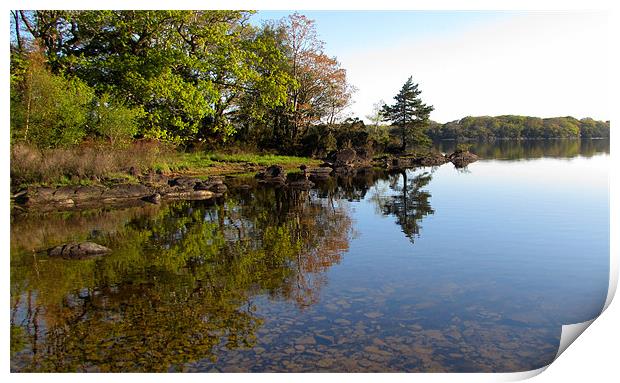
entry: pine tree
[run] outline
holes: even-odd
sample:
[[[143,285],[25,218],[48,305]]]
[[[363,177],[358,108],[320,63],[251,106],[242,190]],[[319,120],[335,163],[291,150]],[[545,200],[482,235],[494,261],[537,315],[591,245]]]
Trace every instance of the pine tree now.
[[[429,117],[434,108],[423,103],[419,96],[421,92],[418,88],[418,84],[414,84],[410,76],[399,92],[394,98],[396,102],[392,105],[383,105],[381,113],[385,121],[390,121],[400,129],[402,144],[401,150],[404,152],[409,144],[416,146],[429,146],[431,142],[424,132],[424,128],[429,125]]]

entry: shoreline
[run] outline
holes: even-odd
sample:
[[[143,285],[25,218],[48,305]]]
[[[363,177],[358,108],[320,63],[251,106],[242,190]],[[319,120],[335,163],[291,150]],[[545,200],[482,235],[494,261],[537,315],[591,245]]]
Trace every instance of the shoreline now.
[[[359,171],[367,171],[373,168],[380,168],[390,170],[399,170],[418,167],[437,166],[450,162],[459,169],[479,159],[476,155],[462,150],[446,155],[436,151],[409,153],[405,155],[383,155],[371,158],[360,156],[352,149],[344,149],[335,153],[330,159],[323,161],[302,157],[296,162],[289,162],[284,165],[274,164],[265,166],[244,162],[227,162],[222,166],[215,166],[208,172],[190,168],[183,172],[152,172],[131,175],[136,182],[129,182],[120,178],[109,183],[83,184],[79,181],[74,184],[55,186],[30,185],[11,195],[11,212],[37,211],[41,212],[71,210],[79,210],[110,206],[134,206],[148,204],[158,204],[163,200],[207,200],[223,196],[229,189],[224,179],[247,177],[259,178],[259,183],[269,184],[275,187],[286,187],[306,190],[312,188],[315,182],[325,181],[332,177],[353,176]]]

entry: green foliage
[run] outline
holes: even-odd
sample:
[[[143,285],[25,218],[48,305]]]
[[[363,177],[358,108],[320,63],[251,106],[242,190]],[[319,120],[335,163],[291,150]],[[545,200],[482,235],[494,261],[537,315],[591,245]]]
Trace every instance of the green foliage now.
[[[434,139],[449,139],[466,140],[470,139],[481,140],[489,140],[497,138],[506,139],[538,139],[561,138],[609,138],[610,122],[597,121],[587,118],[580,120],[570,117],[541,118],[522,116],[506,115],[494,117],[485,116],[477,117],[466,117],[458,121],[450,122],[442,125],[434,123],[425,132]]]
[[[227,141],[239,128],[241,108],[249,119],[262,119],[267,110],[284,104],[290,79],[285,69],[285,61],[282,52],[273,37],[248,24],[247,19],[252,12],[216,10],[198,11],[31,11],[33,36],[41,41],[51,65],[57,72],[70,74],[84,80],[100,94],[114,95],[119,104],[130,109],[117,108],[116,114],[138,120],[138,132],[141,136],[179,143],[198,141],[217,143]],[[107,125],[105,136],[125,135],[135,129],[130,127],[123,131],[115,128],[111,135]],[[133,115],[129,110],[142,110],[145,114]]]
[[[108,93],[105,93],[96,100],[91,116],[93,128],[98,135],[105,138],[113,145],[124,145],[138,133],[138,121],[144,114],[139,108],[130,108],[118,101],[113,100]]]
[[[94,91],[81,80],[53,74],[45,68],[42,58],[33,53],[27,62],[25,71],[20,74],[20,78],[12,81],[11,114],[11,129],[13,141],[24,141],[32,144],[39,148],[47,148],[71,146],[79,143],[86,136],[86,126],[91,105],[95,96]]]

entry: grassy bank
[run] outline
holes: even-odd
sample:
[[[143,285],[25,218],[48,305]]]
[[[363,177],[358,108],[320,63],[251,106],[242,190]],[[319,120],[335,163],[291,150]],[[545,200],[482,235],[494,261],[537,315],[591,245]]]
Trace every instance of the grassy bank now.
[[[172,156],[168,157],[165,162],[157,163],[154,166],[154,170],[166,173],[211,173],[232,172],[253,167],[263,167],[273,165],[281,165],[288,169],[296,168],[302,164],[309,165],[318,165],[322,161],[305,157],[287,156],[270,154],[242,153],[229,154],[225,153],[193,152],[195,153],[176,153]]]
[[[282,165],[288,170],[293,170],[304,164],[310,166],[319,165],[321,161],[309,158],[262,153],[181,152],[172,148],[149,142],[139,142],[125,148],[113,148],[103,145],[85,145],[70,149],[52,149],[40,150],[24,145],[13,145],[11,152],[11,182],[12,190],[30,186],[87,185],[112,182],[138,182],[137,175],[142,173],[157,172],[169,175],[185,175],[204,176],[233,174],[255,172],[264,167],[272,165]]]

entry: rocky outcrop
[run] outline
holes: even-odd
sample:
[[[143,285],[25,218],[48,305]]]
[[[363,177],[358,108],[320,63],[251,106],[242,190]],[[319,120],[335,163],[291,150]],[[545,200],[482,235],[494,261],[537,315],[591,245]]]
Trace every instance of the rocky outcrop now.
[[[259,183],[272,185],[279,186],[283,186],[286,182],[286,175],[282,166],[278,165],[273,165],[268,167],[263,171],[257,173],[255,177],[259,180]]]
[[[214,195],[218,196],[222,195],[227,192],[228,188],[223,182],[223,179],[220,177],[211,177],[207,180],[199,182],[194,185],[194,190],[206,190],[210,191],[214,193]]]
[[[287,174],[286,179],[286,186],[295,189],[307,190],[313,187],[314,183],[309,180],[309,174],[306,170],[305,165],[301,173],[291,173]]]
[[[111,249],[93,242],[82,242],[80,243],[70,243],[54,247],[47,250],[47,254],[51,257],[61,257],[67,259],[82,259],[102,255],[111,252]]]
[[[286,174],[283,167],[279,165],[273,165],[268,167],[264,170],[256,174],[255,178],[257,178],[259,183],[279,187],[288,187],[296,189],[302,189],[307,190],[314,186],[314,182],[309,179],[311,173],[305,165],[301,165],[300,168],[301,172],[293,172]]]
[[[172,179],[157,174],[153,174],[142,180],[146,184],[133,184],[123,183],[114,185],[110,187],[100,186],[64,186],[55,188],[45,187],[25,189],[15,194],[13,198],[16,204],[28,207],[35,206],[43,210],[47,210],[95,207],[101,205],[108,205],[121,206],[139,204],[145,202],[159,204],[163,199],[174,200],[182,199],[195,200],[202,200],[220,196],[227,192],[227,187],[219,177],[213,177],[207,180],[189,177],[179,177]]]
[[[422,155],[418,156],[418,161],[421,166],[437,166],[445,164],[449,160],[442,153],[436,152],[430,152]]]
[[[478,160],[479,158],[478,156],[468,151],[458,151],[458,150],[448,156],[447,159],[454,164],[455,168],[463,168],[472,163]]]
[[[425,166],[439,166],[449,161],[442,153],[431,151],[429,152],[398,156],[385,156],[377,161],[375,164],[382,167],[390,169],[401,169]]]
[[[333,170],[331,167],[325,166],[320,166],[322,167],[311,168],[308,170],[308,174],[309,180],[314,181],[312,182],[323,181],[328,180]]]
[[[346,148],[338,151],[334,156],[334,167],[349,166],[353,166],[357,161],[357,154],[355,150],[351,148]]]
[[[367,157],[367,153],[362,153],[365,155],[361,156],[354,149],[350,148],[346,148],[340,150],[333,155],[331,157],[330,161],[326,161],[321,167],[328,167],[332,169],[333,175],[344,176],[354,175],[357,169],[371,166],[370,160]],[[325,178],[325,174],[315,174],[315,177],[320,178]]]

